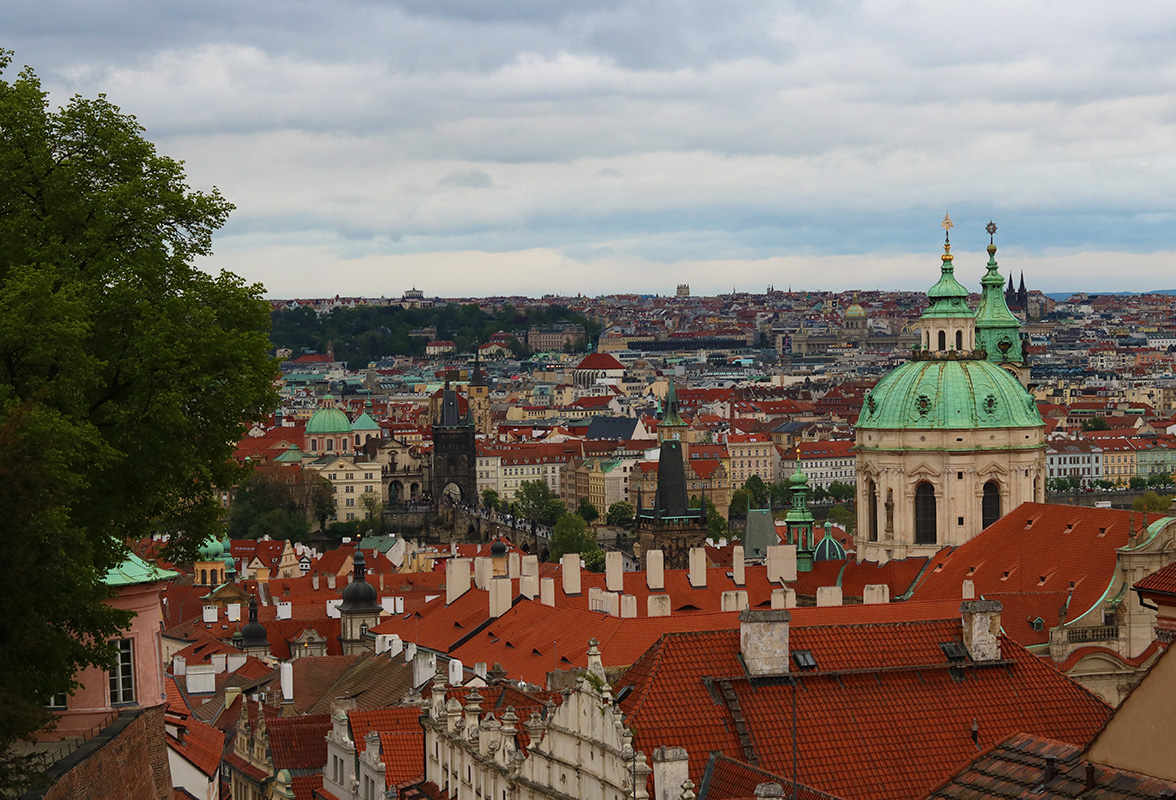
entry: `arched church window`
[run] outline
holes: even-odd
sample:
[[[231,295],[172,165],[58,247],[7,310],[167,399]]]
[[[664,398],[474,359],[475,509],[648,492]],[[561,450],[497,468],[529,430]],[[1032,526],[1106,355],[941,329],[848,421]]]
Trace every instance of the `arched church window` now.
[[[207,570],[202,568],[201,573],[201,585],[208,585]]]
[[[867,482],[869,511],[868,526],[868,540],[872,542],[878,541],[878,497],[876,484],[872,479]]]
[[[946,340],[946,331],[939,331],[938,336],[938,350],[943,351],[947,349]]]
[[[915,532],[915,544],[935,544],[937,540],[937,504],[934,486],[924,481],[917,487],[914,500]]]
[[[328,453],[334,450],[334,440],[329,437],[326,441],[326,446],[325,448]]]
[[[963,332],[958,330],[956,332],[956,351],[963,351]]]
[[[982,510],[982,522],[983,528],[987,528],[998,520],[1001,515],[1001,501],[999,484],[994,480],[986,482],[983,489]]]

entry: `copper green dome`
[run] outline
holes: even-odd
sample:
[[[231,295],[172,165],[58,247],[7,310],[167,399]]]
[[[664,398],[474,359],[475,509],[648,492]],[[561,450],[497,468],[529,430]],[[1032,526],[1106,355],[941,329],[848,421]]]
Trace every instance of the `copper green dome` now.
[[[857,423],[857,429],[976,429],[1038,427],[1044,425],[1035,400],[1009,372],[985,360],[928,358],[911,361],[898,367],[887,375],[868,393]]]
[[[198,549],[198,554],[201,561],[205,562],[222,559],[224,552],[224,544],[215,535],[211,535]]]
[[[854,303],[848,307],[845,313],[845,318],[862,318],[866,316],[866,313],[864,309],[860,304]]]
[[[340,434],[349,434],[351,430],[351,425],[346,415],[334,405],[333,396],[329,394],[324,396],[325,406],[314,413],[308,421],[305,433],[309,435]]]

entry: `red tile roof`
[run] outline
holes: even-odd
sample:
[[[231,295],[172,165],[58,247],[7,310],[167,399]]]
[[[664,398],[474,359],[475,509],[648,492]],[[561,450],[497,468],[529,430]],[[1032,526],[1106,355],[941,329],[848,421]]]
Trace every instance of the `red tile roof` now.
[[[1110,708],[1006,637],[1000,641],[1005,662],[991,666],[969,663],[951,669],[938,643],[961,639],[959,619],[900,623],[848,624],[849,612],[877,605],[815,610],[845,614],[840,625],[792,625],[790,648],[813,652],[818,669],[800,675],[797,695],[800,778],[805,784],[844,797],[907,798],[927,789],[976,752],[971,738],[972,720],[978,720],[980,745],[989,745],[1021,729],[1084,744],[1110,715]],[[740,659],[738,631],[665,634],[618,683],[616,688],[634,687],[622,705],[628,723],[637,729],[637,746],[647,751],[662,745],[685,746],[690,754],[690,776],[698,784],[710,751],[738,754],[762,768],[785,776],[791,773],[792,743],[790,739],[792,690],[786,679],[747,679]]]
[[[1148,575],[1133,585],[1140,592],[1158,593],[1176,595],[1176,561]]]
[[[1047,643],[1051,626],[1056,625],[1058,613],[1072,584],[1073,592],[1067,619],[1074,620],[1097,604],[1115,574],[1117,549],[1126,545],[1133,516],[1138,530],[1142,528],[1143,518],[1126,511],[1052,504],[1023,503],[961,547],[945,549],[933,556],[911,596],[915,599],[960,598],[963,580],[973,580],[977,595],[1007,603],[1002,619],[1006,631],[1023,645]],[[1042,631],[1035,631],[1030,622],[1038,615],[1046,622]],[[1013,595],[1029,596],[1018,602]]]
[[[1164,791],[1176,791],[1176,783],[1090,762],[1081,757],[1081,748],[1069,743],[1017,732],[987,750],[926,795],[927,800],[969,800],[992,797],[1032,800],[1055,800],[1063,798],[1096,798],[1103,800],[1162,797]],[[1047,757],[1055,759],[1055,777],[1045,783]],[[1087,789],[1087,769],[1092,768],[1094,787]]]
[[[217,776],[225,745],[225,734],[217,728],[190,717],[185,723],[182,739],[167,735],[168,745],[196,767],[202,774],[213,778]]]
[[[305,716],[283,717],[267,720],[270,748],[275,770],[288,769],[307,769],[322,770],[327,760],[326,736],[332,726],[329,713]]]
[[[366,750],[366,737],[369,731],[375,730],[380,736],[381,759],[385,765],[386,786],[390,787],[422,777],[424,772],[424,732],[419,720],[422,709],[415,706],[403,706],[352,712],[348,715],[352,738],[360,755]]]

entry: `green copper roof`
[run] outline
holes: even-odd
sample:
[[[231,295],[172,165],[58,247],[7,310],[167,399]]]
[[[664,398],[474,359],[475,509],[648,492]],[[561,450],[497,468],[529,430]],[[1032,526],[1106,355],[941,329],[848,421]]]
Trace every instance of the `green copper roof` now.
[[[684,427],[686,424],[679,414],[678,407],[678,403],[674,381],[670,377],[666,397],[666,409],[665,414],[660,423],[661,426],[675,426]]]
[[[986,275],[980,280],[983,287],[981,301],[977,311],[975,324],[978,346],[987,352],[989,361],[996,363],[1007,362],[1020,362],[1024,360],[1020,338],[1020,322],[1008,309],[1003,290],[1004,283],[999,273],[995,258],[996,246],[991,243],[988,247],[989,257]]]
[[[857,429],[953,429],[1035,427],[1043,425],[1035,400],[1009,372],[987,361],[981,360],[924,359],[911,361],[898,367],[883,378],[868,394],[857,424]]]
[[[104,579],[104,583],[109,586],[126,586],[153,582],[177,577],[179,573],[169,570],[165,570],[149,564],[131,552],[122,563],[108,571]]]
[[[974,313],[967,303],[969,292],[954,277],[953,257],[951,253],[949,240],[945,240],[940,279],[928,292],[930,304],[921,318],[972,317]]]
[[[222,542],[214,535],[210,535],[208,539],[198,548],[198,555],[202,561],[220,560],[223,557],[224,549]]]
[[[303,460],[304,456],[302,452],[296,445],[287,449],[281,454],[274,459],[274,463],[299,463]]]
[[[351,425],[351,431],[381,430],[379,424],[372,418],[371,413],[373,413],[373,404],[370,399],[365,402],[365,408]]]
[[[346,434],[351,432],[351,425],[346,415],[334,405],[332,394],[324,395],[324,401],[327,405],[314,413],[307,422],[306,434]]]

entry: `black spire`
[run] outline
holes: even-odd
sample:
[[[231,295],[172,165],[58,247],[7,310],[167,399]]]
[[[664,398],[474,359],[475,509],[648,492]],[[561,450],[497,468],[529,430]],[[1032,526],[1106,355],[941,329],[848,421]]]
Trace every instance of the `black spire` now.
[[[667,517],[684,517],[688,515],[687,486],[681,444],[680,440],[664,440],[661,445],[659,460],[655,514]]]
[[[258,620],[258,606],[256,598],[251,596],[249,606],[249,622],[241,628],[241,632],[243,639],[243,647],[248,648],[268,648],[267,633],[264,627]]]

